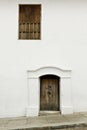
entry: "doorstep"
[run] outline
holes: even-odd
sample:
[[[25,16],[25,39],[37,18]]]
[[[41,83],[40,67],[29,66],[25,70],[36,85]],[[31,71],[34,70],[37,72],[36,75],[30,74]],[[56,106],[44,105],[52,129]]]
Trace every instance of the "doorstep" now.
[[[58,115],[59,116],[61,114],[60,111],[40,111],[39,114],[39,116],[45,116],[54,115]]]

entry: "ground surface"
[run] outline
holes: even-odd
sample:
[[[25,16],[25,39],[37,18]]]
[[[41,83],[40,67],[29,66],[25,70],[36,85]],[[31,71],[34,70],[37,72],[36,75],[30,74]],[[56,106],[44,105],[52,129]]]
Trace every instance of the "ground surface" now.
[[[57,116],[57,114],[53,115],[48,115],[36,117],[31,118],[27,117],[11,118],[0,119],[0,130],[87,130],[87,113],[77,113],[79,114],[67,115],[63,115],[63,116],[58,114]]]

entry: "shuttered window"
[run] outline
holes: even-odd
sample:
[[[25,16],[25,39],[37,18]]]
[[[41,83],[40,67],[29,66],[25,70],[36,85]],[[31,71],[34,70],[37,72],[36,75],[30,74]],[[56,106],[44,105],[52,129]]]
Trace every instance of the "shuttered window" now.
[[[37,39],[41,39],[41,5],[19,5],[19,39],[32,39],[30,40]]]

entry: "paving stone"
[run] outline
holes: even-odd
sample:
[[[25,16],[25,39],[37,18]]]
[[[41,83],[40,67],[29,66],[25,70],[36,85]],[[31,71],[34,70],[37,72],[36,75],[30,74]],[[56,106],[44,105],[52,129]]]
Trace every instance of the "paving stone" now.
[[[17,120],[13,121],[15,120],[10,120],[7,125],[7,127],[13,127],[18,126],[22,126],[26,125],[26,120]]]
[[[81,113],[83,114],[78,113],[80,114],[67,115],[61,116],[63,115],[50,115],[35,117],[31,118],[25,117],[16,118],[0,119],[0,130],[87,130],[87,113]]]

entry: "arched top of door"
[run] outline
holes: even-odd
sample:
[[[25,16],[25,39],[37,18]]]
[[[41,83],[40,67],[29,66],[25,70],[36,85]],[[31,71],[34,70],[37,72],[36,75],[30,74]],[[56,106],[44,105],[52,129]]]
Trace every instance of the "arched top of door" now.
[[[41,76],[48,75],[53,75],[57,76],[61,78],[70,78],[71,76],[71,70],[68,70],[67,68],[67,70],[55,67],[48,66],[46,67],[42,67],[35,70],[29,70],[27,71],[28,77],[29,78],[40,78]]]

